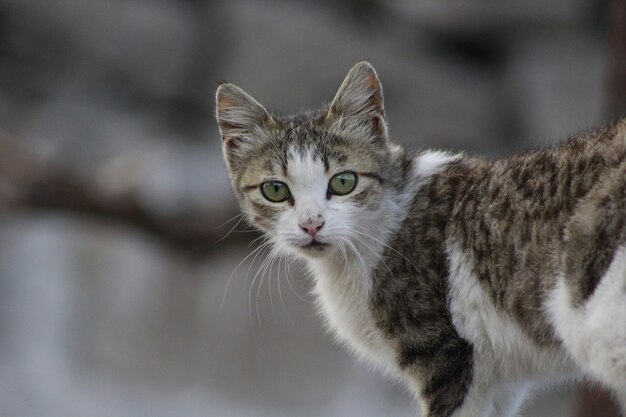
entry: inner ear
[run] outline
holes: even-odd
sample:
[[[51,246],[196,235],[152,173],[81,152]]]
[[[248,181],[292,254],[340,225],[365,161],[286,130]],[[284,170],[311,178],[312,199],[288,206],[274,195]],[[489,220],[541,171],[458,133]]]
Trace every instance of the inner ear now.
[[[384,117],[383,94],[382,87],[377,74],[372,65],[367,62],[360,62],[351,69],[344,80],[335,96],[329,109],[329,116],[336,115],[363,117],[368,117],[374,114],[377,114]]]
[[[223,138],[223,145],[229,153],[233,153],[238,151],[240,148],[240,142],[239,137],[233,136],[228,136]]]
[[[367,134],[371,135],[373,140],[387,140],[387,125],[385,116],[382,86],[375,70],[372,65],[367,62],[359,62],[349,72],[340,87],[328,110],[327,118],[333,120],[339,120],[347,124],[348,128],[357,129],[361,132],[365,126]]]
[[[265,127],[274,121],[267,110],[251,96],[235,85],[226,83],[219,86],[216,93],[216,116],[221,135],[225,145],[232,147],[236,144],[230,142],[244,139],[251,140],[255,130]]]

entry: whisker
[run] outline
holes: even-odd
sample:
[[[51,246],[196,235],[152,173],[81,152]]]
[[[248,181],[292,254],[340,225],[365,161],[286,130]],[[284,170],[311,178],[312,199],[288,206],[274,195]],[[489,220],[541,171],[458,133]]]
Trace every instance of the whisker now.
[[[243,285],[244,289],[247,284],[248,280],[251,270],[255,263],[256,259],[261,252],[258,252],[253,259],[248,269],[244,280]],[[264,244],[264,250],[269,248],[271,249],[270,244],[271,246],[271,241],[267,240]]]
[[[293,277],[293,274],[291,270],[291,262],[288,262],[287,267],[287,271],[288,273],[287,278],[287,282],[293,294],[299,299],[307,303],[309,303],[312,301],[306,299],[297,292],[292,285],[292,280],[294,281],[295,285],[302,289],[306,291],[307,289],[299,285]],[[292,255],[288,255],[288,259],[290,260]]]
[[[361,239],[355,234],[351,232],[348,232],[352,238],[353,238],[362,244],[371,251],[373,255],[377,257],[382,264],[391,272],[393,273],[391,269],[384,261],[382,257],[369,246],[365,241]]]
[[[240,213],[236,215],[227,220],[223,223],[218,226],[215,227],[215,230],[219,229],[230,223],[239,217],[244,216],[244,213]]]
[[[302,285],[297,278],[293,278],[293,274],[291,271],[291,265],[289,265],[289,269],[290,273],[292,276],[293,282],[296,286],[296,287],[300,289],[306,293],[308,293],[309,289],[308,287]],[[299,260],[297,259],[295,260],[299,262]]]
[[[344,241],[352,250],[359,260],[363,268],[363,273],[366,274],[367,272],[367,268],[363,259],[361,255],[356,248],[353,243],[346,239]]]
[[[382,245],[393,251],[397,254],[401,256],[408,262],[416,269],[418,269],[417,268],[413,262],[406,256],[391,246],[384,242],[376,238],[370,234],[364,232],[365,229],[360,226],[356,225],[354,227],[359,228],[363,231],[353,230],[353,232],[359,233],[362,235],[366,236],[371,239],[376,241]]]
[[[255,302],[259,327],[262,335],[264,335],[263,329],[261,321],[259,302],[260,296],[260,291],[264,277],[268,267],[272,262],[278,251],[278,247],[273,247],[270,252],[253,278],[250,288],[249,293],[249,304],[251,304],[251,295],[254,284],[260,273],[260,277],[256,295]],[[251,316],[252,312],[250,310],[250,320],[252,320]]]
[[[274,322],[276,321],[276,317],[274,308],[272,292],[271,283],[272,279],[272,272],[276,257],[277,256],[274,256],[272,261],[270,264],[268,274],[268,289],[270,302],[271,310]],[[279,263],[278,267],[280,267],[280,263]],[[279,257],[279,262],[280,262],[280,258]]]
[[[231,229],[221,238],[214,242],[216,244],[222,241],[228,237],[235,229],[244,219],[244,217],[241,217]]]
[[[258,254],[254,257],[255,260],[258,255],[259,251],[265,247],[268,243],[269,242],[265,242],[262,244],[245,257],[235,268],[230,275],[228,279],[220,305],[219,312],[219,314],[221,314],[227,293],[230,283],[234,275],[234,274],[243,263],[251,256],[256,253]]]
[[[348,257],[345,248],[344,242],[340,240],[337,241],[337,242],[343,258],[343,263],[344,263],[342,271],[337,280],[333,285],[333,289],[334,289],[339,286],[339,284],[345,279],[344,277],[347,269],[348,273],[349,276],[350,272],[350,269]]]
[[[267,239],[267,236],[263,235],[261,235],[259,236],[250,242],[248,246],[252,246],[253,244],[259,240],[263,239]]]
[[[250,285],[248,297],[249,305],[249,314],[250,324],[252,324],[252,290],[257,278],[267,263],[274,249],[272,248],[265,258],[261,265],[257,270]],[[258,304],[258,296],[256,300],[257,302],[257,314],[259,309]],[[261,325],[261,333],[263,333]],[[259,317],[259,322],[260,320],[260,314]]]
[[[285,271],[285,275],[287,273],[286,266],[288,261],[288,257],[281,253],[279,260],[278,266],[277,283],[278,291],[280,300],[287,317],[292,324],[294,324],[294,323],[288,311],[287,310],[283,297],[281,287],[280,274],[280,270],[281,262],[284,261],[283,266]]]

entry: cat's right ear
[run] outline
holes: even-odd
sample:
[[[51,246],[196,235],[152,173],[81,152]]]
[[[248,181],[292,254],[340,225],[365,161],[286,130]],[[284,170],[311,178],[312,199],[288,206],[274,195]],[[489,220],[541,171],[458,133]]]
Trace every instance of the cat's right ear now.
[[[367,134],[373,142],[385,143],[388,136],[386,119],[383,102],[382,86],[375,70],[369,62],[363,61],[354,65],[344,80],[330,106],[326,117],[331,120],[338,120],[344,129],[352,130]]]
[[[252,97],[240,88],[230,83],[226,83],[219,86],[216,93],[216,116],[220,132],[225,146],[229,149],[234,150],[240,147],[243,143],[253,140],[254,132],[274,122],[268,111]]]

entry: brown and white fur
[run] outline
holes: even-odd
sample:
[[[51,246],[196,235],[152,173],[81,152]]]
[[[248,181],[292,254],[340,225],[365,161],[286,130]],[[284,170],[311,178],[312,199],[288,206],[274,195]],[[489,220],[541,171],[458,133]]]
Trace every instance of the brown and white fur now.
[[[424,417],[514,416],[531,385],[585,377],[611,389],[622,406],[626,406],[626,123],[621,122],[572,138],[563,144],[494,161],[440,152],[413,153],[390,142],[380,81],[370,63],[360,62],[351,69],[331,104],[315,112],[288,117],[275,117],[245,92],[232,84],[222,84],[217,91],[217,115],[225,156],[234,191],[249,221],[265,233],[278,249],[304,259],[314,278],[316,295],[328,326],[336,336],[359,356],[381,366],[388,373],[405,381],[414,393]],[[355,189],[346,195],[333,195],[328,181],[339,172],[352,171],[358,180]],[[262,183],[278,180],[289,188],[289,197],[281,202],[269,202],[261,192]]]

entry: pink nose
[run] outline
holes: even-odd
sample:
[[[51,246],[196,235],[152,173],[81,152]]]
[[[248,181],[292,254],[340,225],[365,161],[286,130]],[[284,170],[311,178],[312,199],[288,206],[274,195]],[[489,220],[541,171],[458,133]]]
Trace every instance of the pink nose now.
[[[304,221],[299,224],[299,225],[301,229],[312,237],[314,237],[317,233],[323,226],[325,222],[321,219],[314,220],[310,219],[306,220],[308,221]]]

